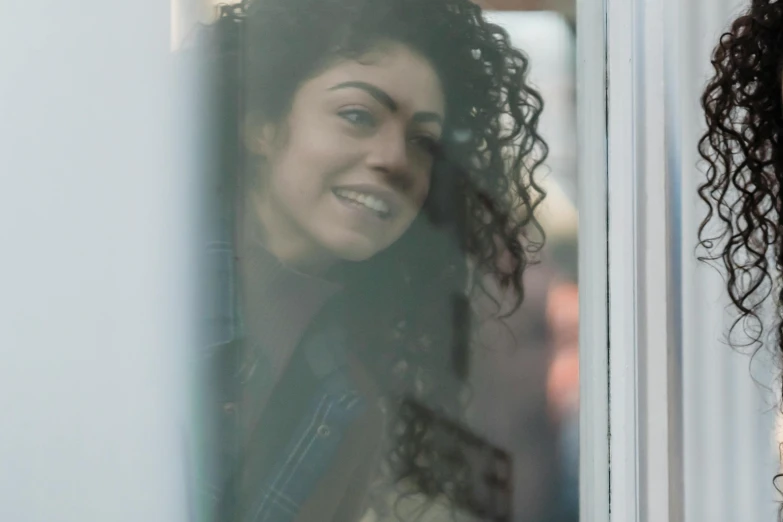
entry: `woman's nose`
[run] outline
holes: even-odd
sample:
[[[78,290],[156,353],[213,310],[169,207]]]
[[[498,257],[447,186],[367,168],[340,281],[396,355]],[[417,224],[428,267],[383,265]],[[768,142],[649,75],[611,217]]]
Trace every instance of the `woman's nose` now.
[[[367,158],[368,165],[373,169],[393,178],[404,179],[410,175],[410,165],[409,163],[407,138],[404,132],[397,129],[389,129],[386,131],[378,134],[372,142],[370,151]]]

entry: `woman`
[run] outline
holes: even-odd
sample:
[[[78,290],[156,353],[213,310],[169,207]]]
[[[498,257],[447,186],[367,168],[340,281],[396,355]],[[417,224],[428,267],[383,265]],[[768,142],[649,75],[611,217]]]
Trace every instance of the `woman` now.
[[[783,353],[783,325],[780,311],[783,295],[779,274],[783,266],[783,256],[781,232],[783,203],[781,180],[783,176],[783,112],[781,74],[783,70],[783,3],[772,0],[753,0],[749,8],[733,22],[729,31],[722,35],[711,59],[715,72],[701,98],[706,117],[707,129],[700,141],[700,152],[707,165],[707,178],[698,192],[710,209],[700,228],[700,243],[707,253],[706,260],[719,262],[727,274],[726,283],[729,296],[737,313],[729,338],[732,346],[757,350],[774,334],[776,350]],[[762,306],[773,298],[774,314],[765,313]]]
[[[220,201],[215,207],[214,266],[223,277],[211,297],[217,302],[208,367],[213,371],[208,405],[217,401],[219,413],[204,451],[216,458],[206,467],[204,518],[242,521],[359,520],[368,505],[368,494],[383,490],[383,476],[399,490],[446,498],[477,513],[487,508],[468,491],[465,459],[441,455],[444,444],[433,444],[432,430],[422,428],[422,415],[436,417],[433,426],[449,426],[461,416],[468,362],[468,298],[485,274],[511,289],[516,304],[522,300],[521,273],[544,239],[533,212],[544,195],[531,175],[547,154],[537,130],[542,98],[526,83],[528,61],[511,46],[504,30],[483,20],[480,8],[468,0],[259,0],[224,7],[203,40],[217,69],[211,72],[216,161],[207,167],[213,172]],[[373,503],[380,511],[385,497],[378,493]],[[465,439],[457,428],[451,439]]]

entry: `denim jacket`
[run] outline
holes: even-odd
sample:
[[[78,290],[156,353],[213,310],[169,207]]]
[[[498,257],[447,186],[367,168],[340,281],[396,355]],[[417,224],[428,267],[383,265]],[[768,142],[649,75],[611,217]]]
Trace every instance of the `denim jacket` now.
[[[243,430],[242,407],[243,390],[242,375],[242,357],[244,336],[243,318],[235,296],[235,274],[233,250],[228,243],[216,243],[211,247],[212,265],[216,270],[218,287],[214,293],[215,305],[210,314],[213,319],[211,327],[212,341],[204,362],[204,374],[208,376],[206,405],[213,413],[207,415],[202,451],[207,453],[199,481],[198,522],[294,522],[308,499],[333,465],[346,434],[367,409],[367,401],[349,370],[344,335],[337,324],[326,324],[308,333],[301,341],[279,382],[265,370],[264,349],[260,350],[256,379],[262,379],[261,387],[272,387],[274,391],[257,429]]]
[[[250,486],[249,505],[242,522],[282,522],[293,521],[321,479],[333,464],[340,445],[347,432],[366,408],[366,399],[362,397],[347,368],[347,361],[341,352],[344,345],[339,338],[339,331],[333,330],[316,334],[301,345],[302,357],[295,358],[292,364],[304,364],[305,370],[311,372],[315,382],[314,390],[304,398],[305,407],[297,411],[295,426],[281,452],[272,459],[260,482]],[[265,418],[263,422],[273,422],[276,420]]]

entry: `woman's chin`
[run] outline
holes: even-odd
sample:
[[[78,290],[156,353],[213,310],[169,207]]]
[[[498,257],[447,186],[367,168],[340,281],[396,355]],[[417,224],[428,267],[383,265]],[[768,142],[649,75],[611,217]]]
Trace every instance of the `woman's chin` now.
[[[378,242],[366,237],[357,237],[346,237],[336,238],[328,243],[329,249],[336,258],[346,261],[355,262],[365,261],[371,258],[386,248],[386,245],[382,245]]]
[[[380,250],[377,248],[372,248],[350,245],[352,246],[345,246],[339,247],[333,250],[337,257],[345,261],[356,262],[366,261],[376,255]]]

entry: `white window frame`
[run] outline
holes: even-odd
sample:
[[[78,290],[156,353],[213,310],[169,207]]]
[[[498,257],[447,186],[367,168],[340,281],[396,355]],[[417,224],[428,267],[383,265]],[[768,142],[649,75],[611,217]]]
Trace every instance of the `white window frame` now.
[[[581,519],[585,522],[682,521],[682,450],[680,368],[679,300],[676,286],[680,265],[675,260],[679,221],[673,213],[677,194],[670,180],[669,146],[678,143],[671,112],[675,91],[668,89],[666,53],[677,49],[666,40],[675,7],[666,0],[582,0],[578,5],[578,59],[580,163],[580,261],[581,431]]]
[[[777,465],[772,430],[776,405],[764,396],[764,384],[780,389],[752,367],[747,357],[733,352],[722,339],[728,325],[724,284],[719,275],[695,259],[696,229],[705,211],[695,194],[703,175],[698,166],[697,143],[704,126],[699,97],[710,74],[710,52],[739,9],[749,5],[745,0],[578,0],[578,94],[579,127],[581,448],[580,474],[581,518],[582,522],[727,522],[739,519],[774,521],[777,496],[771,481]],[[757,359],[758,365],[777,368],[772,362]]]
[[[606,59],[606,7],[603,0],[580,0],[577,5],[577,58],[578,166],[580,329],[580,519],[584,522],[603,522],[609,520],[609,420],[608,295],[607,266],[608,243],[607,224]]]

